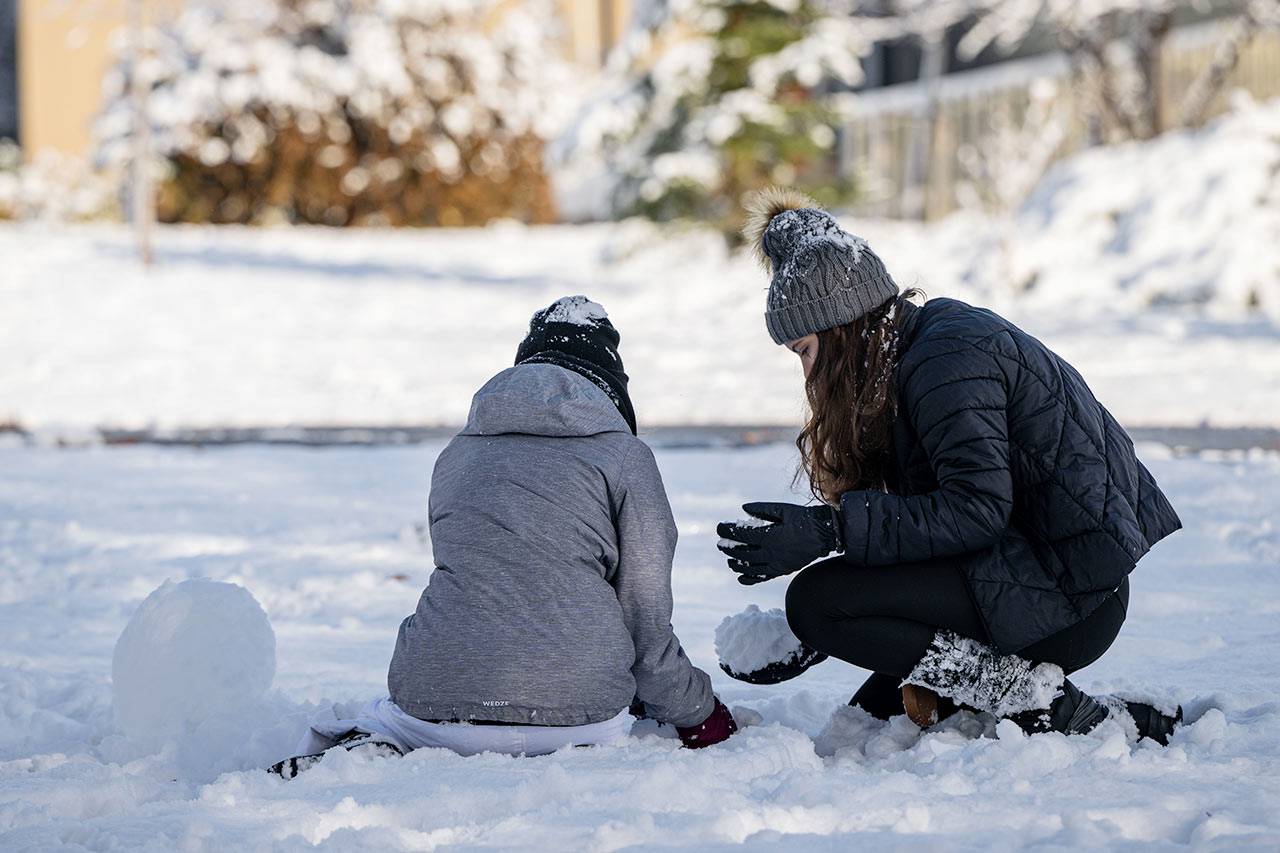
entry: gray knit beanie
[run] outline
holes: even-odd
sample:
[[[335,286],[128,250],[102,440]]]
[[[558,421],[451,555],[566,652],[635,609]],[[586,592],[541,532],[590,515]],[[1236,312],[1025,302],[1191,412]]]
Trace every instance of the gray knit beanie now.
[[[772,276],[765,315],[767,328],[775,343],[782,344],[856,320],[900,293],[881,260],[862,239],[844,231],[830,214],[813,206],[813,202],[799,193],[773,188],[756,193],[748,204],[748,223],[743,232]]]

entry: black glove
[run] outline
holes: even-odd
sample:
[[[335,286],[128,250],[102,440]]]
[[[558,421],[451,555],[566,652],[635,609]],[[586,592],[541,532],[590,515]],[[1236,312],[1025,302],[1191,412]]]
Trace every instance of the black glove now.
[[[746,526],[737,523],[721,522],[716,530],[723,542],[716,547],[729,557],[728,566],[739,574],[738,582],[748,585],[790,574],[831,553],[844,551],[838,511],[829,505],[804,506],[781,503],[748,503],[742,509],[750,516],[770,523],[763,526]]]
[[[739,673],[720,662],[720,669],[730,676],[737,680],[756,685],[771,685],[792,679],[802,674],[813,666],[826,660],[828,656],[802,644],[798,650],[783,661],[771,662],[762,668],[749,673]]]

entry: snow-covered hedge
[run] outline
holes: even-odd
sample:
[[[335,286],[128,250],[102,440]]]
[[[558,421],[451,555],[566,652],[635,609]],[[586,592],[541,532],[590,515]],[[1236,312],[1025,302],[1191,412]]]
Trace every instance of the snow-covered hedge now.
[[[563,68],[551,44],[546,22],[553,20],[548,0],[506,5],[498,0],[270,0],[258,1],[191,3],[173,24],[152,33],[151,58],[141,69],[153,86],[148,108],[156,145],[169,167],[159,193],[159,216],[166,221],[255,222],[279,221],[334,224],[472,224],[503,216],[538,222],[552,218],[553,209],[542,165],[543,138],[553,132],[565,86]],[[98,123],[101,158],[108,163],[127,163],[132,119],[126,63],[108,80],[105,111]]]

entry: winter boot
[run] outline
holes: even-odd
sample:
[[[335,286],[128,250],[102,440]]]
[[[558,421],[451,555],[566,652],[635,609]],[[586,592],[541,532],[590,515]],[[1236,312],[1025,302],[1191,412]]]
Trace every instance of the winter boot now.
[[[917,685],[904,685],[901,689],[901,696],[904,713],[919,727],[925,729],[952,716],[959,710],[973,711],[975,709],[959,705],[948,697],[939,695],[928,689]],[[856,704],[851,700],[850,705]]]
[[[358,750],[372,754],[387,757],[404,755],[403,750],[396,744],[384,737],[356,730],[351,730],[337,739],[329,749]],[[280,776],[284,779],[292,779],[321,760],[325,752],[301,756],[297,756],[285,759],[269,767],[267,772]]]
[[[1064,678],[1059,693],[1046,708],[1033,708],[1010,714],[1008,718],[1029,734],[1052,731],[1067,734],[1086,734],[1108,717],[1108,708]]]
[[[1150,738],[1163,747],[1169,746],[1169,737],[1183,721],[1183,706],[1177,706],[1171,716],[1143,702],[1125,702],[1124,707],[1129,709],[1129,715],[1137,725],[1139,738]]]
[[[922,729],[926,729],[940,721],[940,713],[939,708],[940,698],[937,693],[930,689],[922,686],[911,684],[904,684],[901,689],[904,709],[909,719]]]
[[[1054,664],[1034,664],[1015,655],[1002,655],[984,644],[948,631],[939,631],[921,659],[903,682],[903,687],[923,687],[958,704],[1003,717],[1023,711],[1049,708],[1064,681],[1063,671]],[[926,719],[929,711],[927,703],[922,709]],[[904,689],[904,706],[907,700]]]
[[[1149,738],[1163,746],[1167,746],[1172,732],[1183,720],[1183,710],[1181,706],[1177,706],[1173,715],[1168,715],[1145,703],[1121,700],[1129,714],[1134,720],[1139,738]]]

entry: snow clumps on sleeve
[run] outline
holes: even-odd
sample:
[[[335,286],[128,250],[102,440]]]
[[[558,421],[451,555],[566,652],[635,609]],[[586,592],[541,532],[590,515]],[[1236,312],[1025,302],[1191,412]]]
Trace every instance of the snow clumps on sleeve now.
[[[990,646],[951,631],[939,630],[923,656],[903,682],[928,688],[959,703],[1002,717],[1018,712],[1048,708],[1059,693],[1065,676],[1061,668],[1051,663],[1035,664],[1017,655],[1000,653]]]

